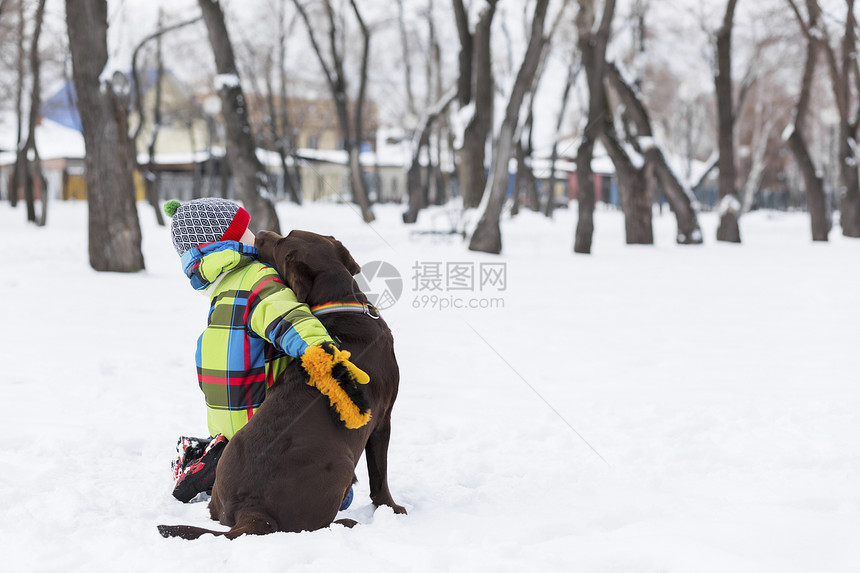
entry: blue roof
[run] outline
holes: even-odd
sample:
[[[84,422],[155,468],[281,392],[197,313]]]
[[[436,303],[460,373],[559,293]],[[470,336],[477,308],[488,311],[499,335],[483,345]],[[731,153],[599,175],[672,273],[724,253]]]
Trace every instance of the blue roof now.
[[[77,106],[77,96],[73,82],[69,81],[57,92],[41,104],[41,116],[69,128],[82,131],[81,121]],[[148,69],[140,72],[143,86],[148,89],[156,83],[157,69]],[[172,75],[169,70],[165,70],[165,76]],[[131,82],[131,74],[129,73],[129,79]]]
[[[42,103],[40,111],[43,118],[48,119],[64,126],[78,131],[82,131],[80,116],[76,106],[77,104],[77,96],[72,82],[67,82],[59,91]]]

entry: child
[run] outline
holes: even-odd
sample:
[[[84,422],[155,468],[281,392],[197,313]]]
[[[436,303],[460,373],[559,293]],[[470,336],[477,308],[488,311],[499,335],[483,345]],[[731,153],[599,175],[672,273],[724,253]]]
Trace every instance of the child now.
[[[209,433],[214,438],[202,439],[181,437],[177,445],[178,458],[173,462],[175,485],[173,496],[187,503],[200,492],[210,492],[215,478],[215,466],[228,440],[248,422],[265,398],[268,389],[293,359],[302,357],[308,348],[320,345],[331,355],[333,342],[323,325],[311,314],[307,305],[299,302],[274,269],[257,261],[253,234],[248,228],[250,215],[234,202],[216,198],[204,198],[182,203],[170,200],[163,209],[172,218],[171,231],[173,245],[180,256],[183,269],[194,289],[209,296],[210,306],[207,326],[197,342],[196,361],[199,384],[206,398]],[[367,383],[367,375],[345,359],[340,362],[346,367],[347,383]],[[353,496],[351,490],[341,509],[347,508]]]

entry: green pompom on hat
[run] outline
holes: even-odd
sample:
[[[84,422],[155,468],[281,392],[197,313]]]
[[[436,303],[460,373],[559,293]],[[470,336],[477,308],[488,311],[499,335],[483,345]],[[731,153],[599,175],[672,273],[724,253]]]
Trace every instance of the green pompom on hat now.
[[[166,202],[163,206],[163,210],[168,216],[172,218],[174,214],[181,204],[179,201],[174,199],[175,200],[170,200]]]

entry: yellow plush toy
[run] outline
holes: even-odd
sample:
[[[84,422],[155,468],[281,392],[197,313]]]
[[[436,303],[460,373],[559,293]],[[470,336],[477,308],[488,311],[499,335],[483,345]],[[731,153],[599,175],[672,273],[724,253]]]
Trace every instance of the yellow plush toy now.
[[[306,349],[301,359],[301,365],[309,377],[307,384],[316,388],[329,399],[332,416],[349,429],[356,429],[366,425],[371,418],[370,405],[362,386],[368,384],[369,376],[349,361],[350,352],[339,349],[329,341]]]

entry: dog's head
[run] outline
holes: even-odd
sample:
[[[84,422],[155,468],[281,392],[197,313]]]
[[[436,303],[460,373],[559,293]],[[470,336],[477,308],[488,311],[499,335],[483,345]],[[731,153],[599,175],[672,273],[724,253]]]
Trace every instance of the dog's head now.
[[[293,230],[285,237],[269,231],[262,231],[256,235],[255,242],[259,260],[274,267],[300,300],[306,302],[317,277],[323,274],[330,275],[326,278],[333,281],[339,273],[352,284],[352,276],[360,272],[360,267],[340,241],[331,236],[323,236],[312,232]]]

